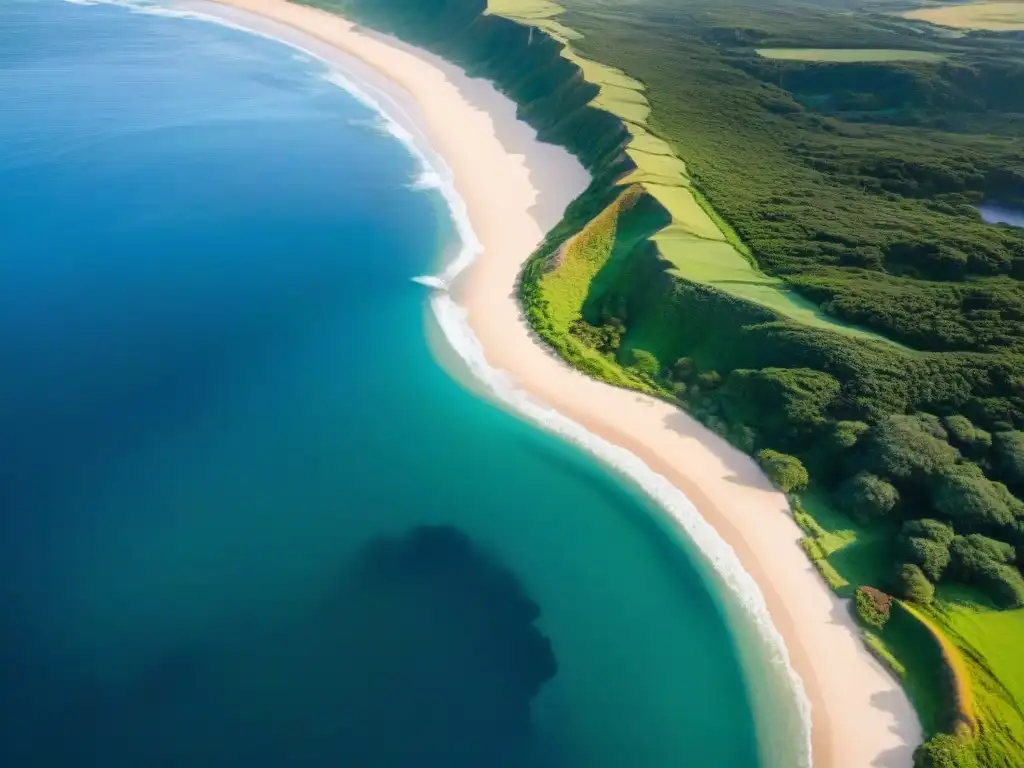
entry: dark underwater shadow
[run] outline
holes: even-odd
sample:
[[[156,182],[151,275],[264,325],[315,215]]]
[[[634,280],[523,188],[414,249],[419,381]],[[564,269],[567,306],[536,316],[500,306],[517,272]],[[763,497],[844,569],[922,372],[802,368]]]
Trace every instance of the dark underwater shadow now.
[[[462,532],[450,526],[423,526],[399,536],[376,539],[360,550],[317,606],[272,629],[245,628],[205,645],[162,653],[125,681],[82,685],[51,699],[45,713],[21,720],[30,732],[0,748],[3,764],[9,768],[308,768],[521,768],[538,766],[531,719],[531,702],[558,670],[550,642],[534,625],[541,612],[509,571],[477,548]]]

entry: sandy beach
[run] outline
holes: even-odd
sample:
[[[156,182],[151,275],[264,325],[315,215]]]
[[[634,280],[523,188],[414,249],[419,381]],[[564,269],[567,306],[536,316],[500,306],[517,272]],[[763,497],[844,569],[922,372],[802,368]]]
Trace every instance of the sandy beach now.
[[[484,250],[472,267],[461,276],[454,290],[490,365],[507,373],[521,389],[607,440],[630,451],[682,490],[735,553],[758,585],[812,706],[812,754],[816,768],[899,768],[912,765],[911,753],[922,737],[915,713],[898,684],[865,650],[846,605],[830,592],[797,544],[801,534],[790,515],[784,496],[771,488],[753,461],[678,409],[660,401],[598,382],[568,367],[535,341],[523,321],[513,288],[523,263],[590,179],[582,167],[565,150],[538,142],[532,129],[515,119],[515,105],[484,81],[471,79],[449,63],[386,37],[368,32],[332,14],[280,0],[217,0],[223,4],[287,26],[362,62],[416,123],[450,170]],[[253,26],[239,16],[239,25]]]

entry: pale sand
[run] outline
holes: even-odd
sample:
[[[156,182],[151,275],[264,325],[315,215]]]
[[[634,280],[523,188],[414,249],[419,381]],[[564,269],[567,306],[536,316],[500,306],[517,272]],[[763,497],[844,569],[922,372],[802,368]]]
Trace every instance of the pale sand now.
[[[863,647],[846,605],[831,593],[798,546],[800,536],[783,495],[772,489],[753,461],[681,411],[665,403],[604,384],[571,369],[536,342],[523,321],[513,289],[523,263],[589,179],[577,162],[561,149],[537,142],[533,130],[515,119],[515,106],[485,81],[471,79],[443,60],[378,34],[366,32],[333,14],[279,0],[218,0],[305,33],[358,59],[405,93],[391,100],[418,111],[414,117],[450,169],[485,251],[460,282],[458,293],[491,366],[508,372],[522,389],[608,440],[631,451],[679,487],[734,550],[762,590],[775,625],[782,636],[812,704],[812,749],[816,768],[895,768],[912,765],[911,752],[922,737],[916,715],[900,687]]]

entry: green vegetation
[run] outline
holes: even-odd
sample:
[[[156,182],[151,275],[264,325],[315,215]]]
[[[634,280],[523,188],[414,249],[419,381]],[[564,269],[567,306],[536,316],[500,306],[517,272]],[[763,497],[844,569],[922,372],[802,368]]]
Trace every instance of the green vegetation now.
[[[798,458],[765,448],[758,453],[757,459],[761,467],[777,488],[787,493],[806,489],[809,479],[807,471]]]
[[[857,589],[855,593],[855,604],[857,615],[861,622],[871,628],[882,630],[890,619],[892,607],[892,597],[872,587],[865,586]]]
[[[797,48],[757,48],[757,54],[765,58],[786,60],[848,63],[855,62],[919,61],[937,62],[944,58],[942,54],[926,51],[889,49]]]
[[[1024,326],[1024,230],[984,224],[975,207],[987,199],[1024,206],[1024,58],[1012,38],[994,33],[957,34],[895,15],[908,8],[896,0],[684,0],[562,0],[565,9],[544,0],[317,0],[438,52],[498,84],[545,140],[564,144],[592,171],[593,182],[526,265],[519,290],[527,317],[538,334],[569,362],[598,378],[672,400],[759,461],[781,490],[809,489],[794,508],[805,550],[829,584],[846,596],[898,595],[881,627],[873,620],[865,641],[903,680],[929,734],[918,765],[1019,768],[1024,750],[1024,714],[1010,651],[1024,640],[1019,613],[1024,597]],[[772,59],[757,52],[775,49],[857,49],[856,60]],[[867,51],[912,52],[910,60],[866,59]]]

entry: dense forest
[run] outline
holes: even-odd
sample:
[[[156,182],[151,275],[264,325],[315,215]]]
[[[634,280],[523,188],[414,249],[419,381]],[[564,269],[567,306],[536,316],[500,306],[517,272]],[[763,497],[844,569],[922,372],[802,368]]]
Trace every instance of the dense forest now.
[[[890,594],[910,605],[902,620],[933,626],[967,657],[978,715],[922,717],[932,738],[917,754],[919,766],[1018,768],[1024,761],[1024,686],[1024,670],[1003,664],[955,621],[961,602],[983,617],[1024,613],[1024,229],[984,223],[977,208],[986,201],[1024,205],[1024,49],[1021,34],[954,32],[894,15],[913,3],[846,0],[562,0],[563,10],[549,3],[502,0],[525,18],[485,14],[487,0],[322,0],[376,26],[433,49],[499,84],[545,139],[566,145],[590,168],[595,180],[526,268],[520,294],[537,333],[571,362],[597,376],[672,400],[755,457],[783,491],[804,493],[808,551],[832,584],[869,587],[856,601],[878,651],[901,670],[908,657],[899,629],[885,629]],[[633,177],[637,156],[623,151],[638,133],[664,141],[687,168],[687,187],[756,274],[781,286],[772,300],[754,301],[733,282],[690,267],[686,248],[668,251],[666,232],[685,228]],[[593,105],[603,85],[587,81],[565,51],[567,27],[575,54],[618,68],[642,85],[650,110],[644,119]],[[872,51],[859,59],[767,58],[765,49]],[[920,693],[922,674],[907,672],[907,687],[919,708],[946,692]],[[858,560],[855,546],[833,544],[830,528],[873,542]],[[821,322],[805,323],[775,305],[815,307]],[[689,238],[694,260],[708,244]],[[526,28],[530,14],[546,37]]]

